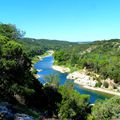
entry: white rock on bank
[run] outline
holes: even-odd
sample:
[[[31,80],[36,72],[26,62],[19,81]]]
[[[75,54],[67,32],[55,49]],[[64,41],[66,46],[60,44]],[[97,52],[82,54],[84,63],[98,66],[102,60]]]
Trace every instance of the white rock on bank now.
[[[78,71],[76,72],[75,72],[68,74],[67,79],[74,79],[72,80],[79,78],[80,77],[80,73]]]
[[[36,74],[34,74],[34,75],[36,79],[40,78],[40,75]]]
[[[86,73],[85,72],[81,72],[75,71],[77,72],[70,73],[67,77],[67,79],[71,79],[75,81],[73,82],[80,85],[84,85],[93,86],[94,87],[96,83],[97,82],[93,80],[90,76],[86,75]]]

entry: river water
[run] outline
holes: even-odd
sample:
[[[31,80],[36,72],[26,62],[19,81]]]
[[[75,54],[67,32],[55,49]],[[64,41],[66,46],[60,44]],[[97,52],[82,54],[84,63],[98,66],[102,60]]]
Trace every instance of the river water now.
[[[41,83],[44,84],[45,82],[45,76],[52,74],[54,74],[58,75],[58,76],[60,80],[60,85],[63,85],[67,79],[66,80],[67,73],[61,73],[53,69],[52,68],[52,67],[54,60],[53,56],[48,56],[46,57],[34,64],[34,68],[36,69],[43,70],[37,73],[37,74],[41,76],[38,78]],[[85,89],[80,87],[79,85],[75,84],[74,87],[75,91],[76,90],[81,94],[86,94],[90,95],[90,103],[94,103],[95,101],[100,99],[105,100],[103,99],[109,98],[107,96],[102,94],[98,92],[93,91]]]

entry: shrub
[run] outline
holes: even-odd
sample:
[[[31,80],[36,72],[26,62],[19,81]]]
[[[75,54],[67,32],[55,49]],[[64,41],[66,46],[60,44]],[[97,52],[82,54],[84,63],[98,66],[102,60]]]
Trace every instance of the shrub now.
[[[110,99],[103,101],[97,101],[95,104],[92,109],[92,113],[93,119],[91,120],[120,120],[120,106],[119,108],[120,104],[120,97],[118,96],[114,96],[116,97],[113,97]]]
[[[117,89],[117,85],[115,84],[113,84],[113,89]]]
[[[35,69],[33,69],[32,72],[32,74],[37,74],[37,70]]]
[[[102,84],[99,80],[95,85],[95,87],[101,87]]]
[[[103,85],[105,88],[108,88],[109,86],[108,82],[104,82]]]

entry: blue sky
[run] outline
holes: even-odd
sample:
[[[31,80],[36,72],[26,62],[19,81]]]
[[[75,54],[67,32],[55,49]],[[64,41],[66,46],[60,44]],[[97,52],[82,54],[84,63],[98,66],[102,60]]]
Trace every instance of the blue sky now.
[[[5,23],[9,23],[16,24],[16,26],[22,30],[26,31],[26,37],[39,38],[57,39],[61,40],[74,41],[85,41],[100,40],[105,39],[120,38],[120,0],[0,0],[0,22]]]

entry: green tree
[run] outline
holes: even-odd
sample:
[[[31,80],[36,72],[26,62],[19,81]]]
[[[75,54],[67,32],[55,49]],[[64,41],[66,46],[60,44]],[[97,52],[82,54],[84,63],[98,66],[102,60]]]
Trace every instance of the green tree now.
[[[81,95],[76,91],[72,89],[70,89],[71,87],[70,88],[66,85],[62,86],[59,89],[59,91],[62,95],[62,101],[60,105],[59,106],[59,110],[58,114],[59,118],[63,120],[72,119],[80,119],[84,120],[88,117],[87,116],[89,109],[89,103],[88,105],[89,96],[87,95]]]
[[[45,80],[47,83],[48,84],[55,87],[56,88],[58,88],[60,84],[60,81],[58,76],[53,74],[47,76],[45,76]]]
[[[11,90],[11,88],[14,84],[25,85],[23,86],[27,85],[28,78],[30,78],[27,76],[31,76],[30,70],[31,64],[30,60],[27,56],[25,52],[23,50],[23,46],[16,41],[15,40],[11,40],[12,38],[10,37],[13,37],[8,35],[12,35],[8,32],[15,32],[14,30],[9,31],[9,29],[7,32],[7,25],[4,26],[4,24],[0,24],[0,92],[0,96],[8,96],[8,97],[2,97],[4,98],[8,98],[9,100],[9,96],[9,95],[13,96],[14,94]],[[4,30],[5,34],[2,33]],[[8,24],[8,27],[10,30],[9,26]],[[2,36],[5,35],[7,36]],[[10,27],[12,27],[11,25]],[[17,29],[16,30],[17,32]],[[21,87],[20,88],[21,90]]]
[[[15,25],[10,24],[6,24],[0,23],[0,35],[5,36],[12,40],[13,39],[19,39],[23,37],[25,33],[25,32],[18,30]]]
[[[103,101],[100,101],[96,103],[95,104],[92,109],[92,112],[93,120],[119,120],[120,118],[120,97],[116,96],[114,97],[111,98],[111,99]]]
[[[103,82],[103,86],[106,88],[110,87],[109,86],[108,82],[104,81],[106,82]]]

